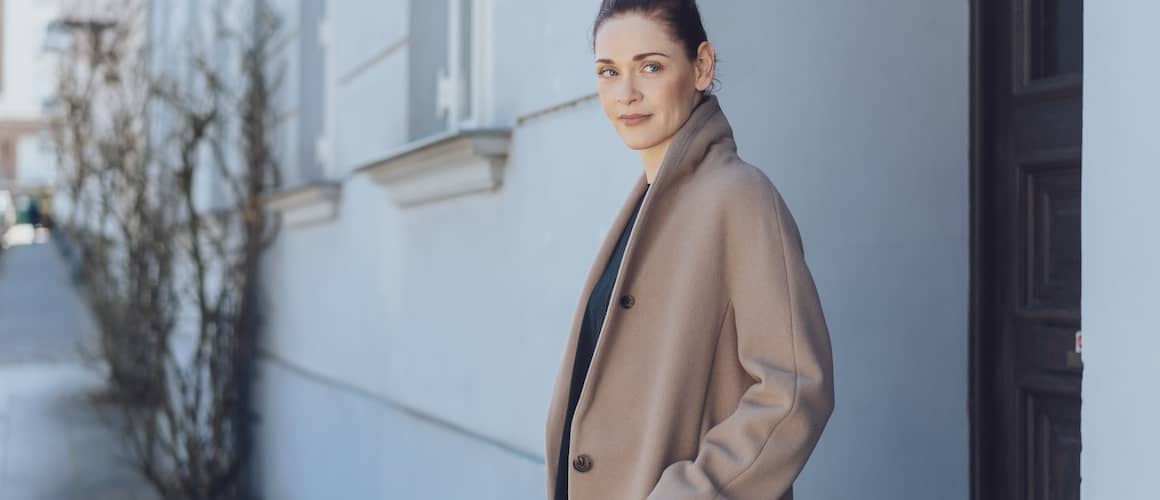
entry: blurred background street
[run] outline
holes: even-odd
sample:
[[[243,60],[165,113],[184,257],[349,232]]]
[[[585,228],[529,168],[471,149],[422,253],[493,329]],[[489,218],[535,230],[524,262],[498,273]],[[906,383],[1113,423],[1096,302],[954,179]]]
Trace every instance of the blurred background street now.
[[[47,231],[36,231],[29,224],[11,227],[5,236],[7,247],[0,261],[0,500],[144,500],[156,498],[124,458],[122,440],[108,420],[116,417],[100,401],[104,387],[104,376],[92,361],[96,332],[90,312],[72,283],[66,266]]]

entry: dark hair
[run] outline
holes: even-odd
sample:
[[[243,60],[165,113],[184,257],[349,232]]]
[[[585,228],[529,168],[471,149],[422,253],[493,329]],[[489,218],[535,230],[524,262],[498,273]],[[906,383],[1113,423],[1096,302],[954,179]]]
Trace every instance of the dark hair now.
[[[595,37],[600,27],[611,18],[628,13],[637,13],[653,19],[667,26],[675,40],[682,44],[690,61],[695,60],[699,46],[708,39],[697,4],[695,0],[602,0],[600,9],[592,27],[593,50],[595,50]],[[710,93],[708,88],[706,94]]]

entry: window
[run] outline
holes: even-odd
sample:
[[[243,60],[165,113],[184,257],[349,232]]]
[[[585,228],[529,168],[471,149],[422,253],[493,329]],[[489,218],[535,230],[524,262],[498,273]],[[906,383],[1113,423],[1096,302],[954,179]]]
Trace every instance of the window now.
[[[448,0],[447,30],[447,58],[437,83],[437,113],[445,117],[450,129],[483,127],[491,124],[492,115],[491,80],[491,15],[493,11],[491,0]]]
[[[493,0],[448,0],[412,3],[409,30],[411,40],[409,64],[409,144],[400,150],[361,169],[374,181],[384,186],[393,202],[400,207],[409,207],[459,196],[495,192],[501,185],[510,144],[510,131],[495,128],[492,92],[492,50],[491,45]]]
[[[321,180],[326,177],[325,157],[319,154],[319,144],[325,131],[325,84],[327,71],[324,50],[324,3],[316,0],[283,0],[272,4],[281,23],[270,47],[271,55],[267,77],[278,82],[273,99],[278,118],[272,139],[283,176],[283,187],[292,187]]]

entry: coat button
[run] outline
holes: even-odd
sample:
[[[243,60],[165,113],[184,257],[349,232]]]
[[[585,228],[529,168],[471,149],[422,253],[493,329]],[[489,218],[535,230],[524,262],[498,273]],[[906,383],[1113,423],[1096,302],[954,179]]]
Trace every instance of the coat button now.
[[[628,309],[633,307],[635,303],[635,298],[631,295],[626,294],[621,297],[619,302],[622,308]]]
[[[591,470],[593,466],[593,462],[590,456],[585,454],[581,454],[576,457],[573,462],[573,468],[577,471],[583,473],[587,472]]]

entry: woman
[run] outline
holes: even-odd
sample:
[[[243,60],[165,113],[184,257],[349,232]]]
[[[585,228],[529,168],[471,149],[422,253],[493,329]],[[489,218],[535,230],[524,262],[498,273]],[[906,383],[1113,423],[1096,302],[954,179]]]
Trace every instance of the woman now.
[[[716,61],[693,0],[604,0],[593,29],[599,96],[605,112],[625,144],[640,153],[644,169],[600,251],[584,287],[588,294],[576,314],[546,423],[548,497],[559,500],[765,500],[792,498],[792,483],[812,451],[832,411],[834,402],[830,341],[815,286],[805,262],[798,229],[785,203],[767,176],[738,157],[730,126],[710,88]]]

